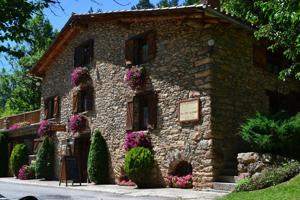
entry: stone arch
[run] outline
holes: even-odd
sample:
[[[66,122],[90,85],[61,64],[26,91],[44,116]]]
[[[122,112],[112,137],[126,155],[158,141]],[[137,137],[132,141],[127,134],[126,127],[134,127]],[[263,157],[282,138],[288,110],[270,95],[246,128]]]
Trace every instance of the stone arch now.
[[[176,149],[170,152],[169,153],[167,158],[168,160],[168,175],[177,175],[181,176],[184,175],[191,174],[193,169],[192,164],[192,155],[191,150],[189,146],[187,146],[182,150],[180,150]]]

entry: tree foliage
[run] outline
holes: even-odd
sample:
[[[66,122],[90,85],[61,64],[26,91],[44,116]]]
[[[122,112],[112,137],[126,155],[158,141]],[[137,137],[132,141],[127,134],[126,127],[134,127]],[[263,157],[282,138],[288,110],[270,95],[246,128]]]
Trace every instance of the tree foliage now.
[[[157,3],[157,7],[161,8],[165,7],[169,7],[178,6],[178,2],[180,1],[176,0],[161,0]]]
[[[0,74],[0,115],[1,117],[22,112],[34,110],[40,108],[40,86],[36,84],[40,82],[38,79],[28,75],[28,72],[38,60],[42,55],[56,36],[58,32],[53,29],[49,21],[42,15],[37,15],[27,23],[26,27],[32,31],[28,35],[29,41],[21,44],[16,44],[14,48],[17,51],[21,51],[25,54],[19,58],[13,56],[9,56],[9,62],[12,67],[11,71],[5,71],[4,68]]]
[[[139,1],[136,5],[131,8],[132,10],[143,9],[148,9],[156,7],[149,1],[151,0],[139,0]]]
[[[270,0],[266,1],[262,0],[223,0],[223,9],[245,20],[258,27],[258,29],[255,33],[256,39],[265,39],[271,42],[269,48],[270,51],[282,50],[285,57],[291,61],[290,67],[280,72],[280,78],[284,80],[288,77],[294,77],[300,81],[300,1],[294,0]]]
[[[13,175],[17,176],[18,174],[19,169],[23,166],[22,165],[26,164],[27,160],[27,148],[25,144],[17,144],[13,149],[10,158],[10,171],[11,171]]]
[[[94,130],[96,131],[93,133],[88,159],[88,174],[90,181],[91,181],[97,184],[101,184],[106,183],[108,176],[108,153],[107,146],[105,140],[101,134],[102,133],[98,130]]]
[[[199,4],[200,0],[185,0],[183,4],[186,5],[190,5]]]

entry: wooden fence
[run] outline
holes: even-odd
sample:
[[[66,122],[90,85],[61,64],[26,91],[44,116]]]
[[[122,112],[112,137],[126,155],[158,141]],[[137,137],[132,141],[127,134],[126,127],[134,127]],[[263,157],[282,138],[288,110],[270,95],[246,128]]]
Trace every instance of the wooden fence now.
[[[11,116],[9,117],[1,118],[0,121],[0,129],[5,129],[10,127],[11,125],[22,122],[29,122],[31,124],[38,123],[40,120],[40,110],[34,110],[36,111],[27,112],[16,115]]]

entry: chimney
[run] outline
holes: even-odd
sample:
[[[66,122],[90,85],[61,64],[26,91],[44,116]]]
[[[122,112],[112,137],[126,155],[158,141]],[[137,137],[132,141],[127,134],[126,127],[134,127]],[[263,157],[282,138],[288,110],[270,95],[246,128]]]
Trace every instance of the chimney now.
[[[212,7],[210,8],[215,8],[219,9],[220,7],[220,0],[200,0],[201,5],[202,4],[209,5]]]

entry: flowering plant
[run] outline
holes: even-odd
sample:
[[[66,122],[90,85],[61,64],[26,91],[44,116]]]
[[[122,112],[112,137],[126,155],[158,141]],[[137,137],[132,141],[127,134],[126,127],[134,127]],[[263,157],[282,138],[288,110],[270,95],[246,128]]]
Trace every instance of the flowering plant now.
[[[25,121],[23,122],[16,123],[10,126],[9,129],[10,130],[15,130],[26,126],[30,125],[30,122]]]
[[[168,183],[170,187],[181,188],[192,188],[192,174],[190,174],[183,176],[169,175],[167,178]]]
[[[119,185],[122,186],[136,186],[136,185],[133,181],[129,180],[122,180],[116,183]]]
[[[18,175],[18,179],[22,180],[26,180],[34,178],[34,175],[32,169],[31,170],[30,166],[26,165],[23,165],[19,170]]]
[[[141,87],[145,84],[145,71],[143,67],[139,68],[135,67],[130,67],[132,68],[127,69],[126,73],[124,77],[124,81],[128,84],[130,88],[134,90],[135,89]]]
[[[71,74],[71,79],[72,83],[74,86],[78,86],[82,81],[89,77],[89,72],[87,68],[85,67],[78,67],[74,69]]]
[[[79,115],[73,115],[72,117],[71,115],[69,122],[69,126],[70,130],[74,133],[76,132],[80,132],[85,129],[86,124],[86,120],[83,116]]]
[[[39,137],[48,136],[46,135],[50,136],[52,133],[51,128],[50,130],[50,125],[48,121],[49,120],[42,120],[40,123],[38,130],[38,135]]]
[[[126,151],[128,151],[133,148],[136,147],[143,147],[147,148],[152,149],[152,144],[150,139],[144,132],[140,131],[141,132],[131,132],[127,133],[125,140],[124,147]]]

